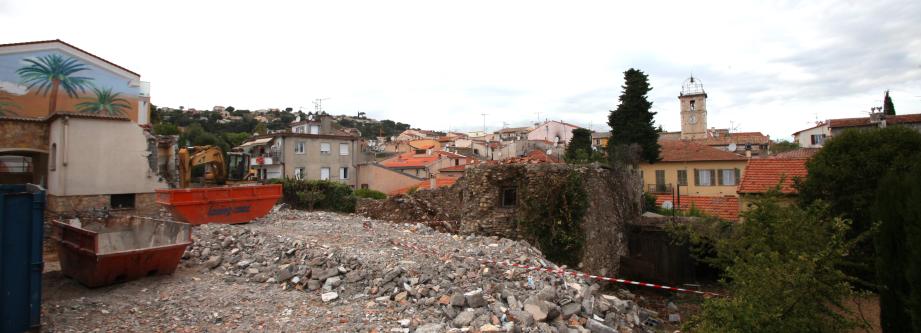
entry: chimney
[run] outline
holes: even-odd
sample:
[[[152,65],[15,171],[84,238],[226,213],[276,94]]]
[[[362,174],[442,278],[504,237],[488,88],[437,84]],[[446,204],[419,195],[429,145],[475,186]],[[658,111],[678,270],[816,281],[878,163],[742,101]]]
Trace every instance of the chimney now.
[[[749,160],[750,158],[751,160],[752,154],[751,150],[746,150],[746,156]]]
[[[436,178],[434,175],[430,175],[430,189],[435,189],[436,187],[437,181],[436,183]]]

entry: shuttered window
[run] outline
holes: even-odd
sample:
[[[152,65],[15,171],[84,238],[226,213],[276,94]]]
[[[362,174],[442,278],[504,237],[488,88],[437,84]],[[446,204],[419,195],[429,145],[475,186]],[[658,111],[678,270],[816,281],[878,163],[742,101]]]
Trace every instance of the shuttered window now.
[[[687,170],[677,170],[677,182],[679,186],[688,186]]]

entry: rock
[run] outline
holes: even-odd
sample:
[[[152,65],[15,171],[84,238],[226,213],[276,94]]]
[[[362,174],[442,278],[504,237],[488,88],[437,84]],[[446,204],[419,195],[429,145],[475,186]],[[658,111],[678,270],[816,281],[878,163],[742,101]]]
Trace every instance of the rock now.
[[[321,296],[322,301],[325,302],[329,302],[334,300],[338,298],[338,293],[334,292],[326,292],[328,293],[323,293]]]
[[[672,302],[668,302],[667,306],[668,310],[675,312],[679,311],[679,310],[676,304]]]
[[[501,332],[504,330],[503,329],[492,324],[488,323],[481,326],[480,325],[479,331],[482,332]]]
[[[275,281],[282,282],[292,278],[295,274],[294,266],[290,264],[285,264],[283,265],[279,265],[275,272]]]
[[[544,302],[540,302],[530,303],[524,305],[524,311],[530,313],[534,320],[539,322],[547,320],[549,310]]]
[[[405,291],[398,293],[395,295],[394,296],[394,301],[399,302],[403,301],[407,299],[408,293]]]
[[[515,296],[508,296],[507,299],[507,303],[509,308],[511,309],[518,310],[522,310],[522,306]]]
[[[364,279],[363,275],[358,270],[354,270],[349,272],[346,274],[346,281],[350,283],[354,283],[360,281]]]
[[[392,281],[395,278],[400,275],[404,272],[403,268],[398,266],[392,269],[386,273],[384,274],[382,282],[384,283]]]
[[[680,315],[677,313],[672,313],[668,315],[668,321],[673,323],[682,321],[681,320]]]
[[[596,320],[592,319],[588,319],[586,327],[593,333],[618,333],[615,329],[608,326]]]
[[[317,280],[323,281],[331,277],[339,275],[339,270],[336,268],[329,268],[331,269],[324,270],[318,273],[316,277]]]
[[[218,255],[219,256],[214,256],[210,257],[208,261],[205,262],[205,266],[209,269],[213,269],[219,266],[222,262],[222,256]]]
[[[534,322],[534,318],[529,312],[520,310],[509,310],[508,313],[511,317],[511,318],[515,323],[519,324],[524,327],[528,327],[532,326]]]
[[[403,327],[409,327],[411,322],[411,319],[402,319],[397,322]]]
[[[324,291],[331,291],[337,287],[341,285],[341,278],[337,276],[335,276],[327,279],[326,280],[322,287]]]
[[[563,306],[561,310],[561,314],[564,319],[567,319],[574,314],[578,314],[581,310],[581,305],[578,303],[573,302],[567,304]]]
[[[235,265],[239,268],[247,268],[251,263],[251,261],[247,260],[241,260]]]
[[[465,296],[461,294],[457,293],[456,293],[451,296],[451,303],[453,306],[464,307],[465,303]]]
[[[559,306],[554,303],[545,301],[548,310],[547,315],[547,321],[552,320],[561,315],[561,310]]]
[[[476,311],[463,311],[457,315],[452,322],[455,327],[460,328],[464,327],[469,326],[470,322],[472,322],[476,316]]]
[[[444,324],[438,323],[428,323],[430,324],[425,324],[420,326],[416,328],[415,333],[442,333],[446,331]]]
[[[472,308],[478,308],[486,306],[486,302],[483,296],[482,290],[476,290],[464,294],[464,297],[468,306]]]
[[[311,279],[307,281],[307,284],[308,290],[313,291],[321,288],[322,286],[321,282],[318,280]]]

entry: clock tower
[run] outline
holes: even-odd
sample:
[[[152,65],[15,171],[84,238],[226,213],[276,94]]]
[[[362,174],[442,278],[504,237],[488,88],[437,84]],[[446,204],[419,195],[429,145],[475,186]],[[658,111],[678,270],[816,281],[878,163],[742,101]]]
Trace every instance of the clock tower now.
[[[683,83],[679,97],[681,113],[681,139],[698,139],[707,137],[707,116],[706,103],[707,95],[703,88],[702,82],[692,76]]]

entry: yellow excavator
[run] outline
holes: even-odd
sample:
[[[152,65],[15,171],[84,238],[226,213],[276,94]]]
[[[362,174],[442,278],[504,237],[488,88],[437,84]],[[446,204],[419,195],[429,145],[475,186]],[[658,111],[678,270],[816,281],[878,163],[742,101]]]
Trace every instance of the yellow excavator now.
[[[204,146],[185,147],[180,149],[178,155],[179,160],[180,188],[188,188],[192,182],[192,168],[201,165],[205,165],[204,182],[212,182],[218,185],[225,185],[228,181],[235,182],[252,181],[256,179],[256,169],[249,167],[249,156],[243,152],[235,151],[228,153],[229,164],[225,159],[221,147],[208,145]]]

